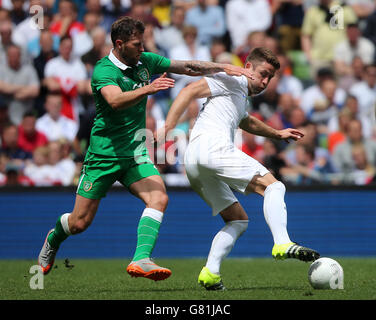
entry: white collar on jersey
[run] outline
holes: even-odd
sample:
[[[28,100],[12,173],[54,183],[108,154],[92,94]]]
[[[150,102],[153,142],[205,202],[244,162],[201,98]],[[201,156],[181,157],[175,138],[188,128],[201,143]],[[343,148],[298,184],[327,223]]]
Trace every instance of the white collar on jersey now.
[[[113,53],[113,49],[111,49],[111,51],[108,57],[111,62],[116,66],[122,70],[126,70],[128,68],[132,68],[123,63],[118,59],[116,57]],[[141,60],[140,62],[139,60],[137,64],[138,65],[142,64]]]

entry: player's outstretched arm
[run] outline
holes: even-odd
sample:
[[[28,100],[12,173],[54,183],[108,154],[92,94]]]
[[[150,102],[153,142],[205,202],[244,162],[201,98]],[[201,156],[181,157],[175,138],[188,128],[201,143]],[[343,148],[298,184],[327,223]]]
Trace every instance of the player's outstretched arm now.
[[[166,118],[165,125],[154,133],[155,140],[159,143],[163,142],[168,132],[169,131],[175,128],[181,116],[188,106],[193,99],[204,98],[210,96],[211,92],[209,86],[204,78],[198,81],[191,83],[180,91],[178,95],[171,106]]]
[[[269,126],[261,121],[255,117],[249,115],[249,116],[245,118],[240,122],[239,127],[244,130],[252,134],[280,140],[284,140],[288,142],[291,139],[296,141],[304,136],[303,133],[295,129],[289,128],[281,130],[277,130]]]
[[[189,60],[185,61],[179,60],[171,60],[171,64],[167,71],[171,73],[182,74],[193,76],[200,76],[207,75],[220,72],[224,72],[231,76],[239,76],[243,75],[253,80],[253,76],[250,70],[242,67],[236,66],[229,64],[223,64],[205,61]]]
[[[119,86],[114,85],[110,85],[106,86],[101,89],[101,93],[104,98],[110,106],[114,109],[121,109],[134,106],[147,96],[159,92],[159,91],[174,87],[175,80],[167,77],[166,72],[162,76],[156,79],[150,84],[134,90],[130,91],[123,92]]]

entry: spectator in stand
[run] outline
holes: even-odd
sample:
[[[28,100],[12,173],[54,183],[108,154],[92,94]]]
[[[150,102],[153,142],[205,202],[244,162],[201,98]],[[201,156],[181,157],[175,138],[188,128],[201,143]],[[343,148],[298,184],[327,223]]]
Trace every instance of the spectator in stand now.
[[[2,186],[6,185],[7,180],[6,173],[6,168],[7,162],[8,164],[10,160],[9,159],[6,155],[0,152],[0,186]]]
[[[27,163],[25,167],[24,172],[25,176],[29,178],[35,186],[47,186],[60,185],[59,177],[56,175],[57,173],[52,166],[48,163],[49,151],[48,145],[42,146],[36,148],[33,152],[33,156],[32,161]]]
[[[357,17],[351,7],[346,5],[339,5],[338,1],[328,0],[320,0],[318,5],[311,6],[306,12],[303,21],[301,42],[302,48],[307,58],[311,65],[311,71],[312,75],[315,75],[318,69],[331,66],[334,56],[334,47],[345,39],[346,35],[345,27],[349,24],[357,22]],[[341,19],[338,18],[338,10],[341,10]]]
[[[101,58],[102,58],[109,55],[111,51],[113,48],[113,46],[111,42],[106,42],[102,48],[101,53],[100,59]]]
[[[110,33],[112,23],[118,19],[120,17],[125,15],[129,9],[131,5],[131,1],[129,0],[102,0],[101,3],[102,7],[103,17],[102,26],[106,29],[106,33]]]
[[[372,14],[369,15],[366,20],[366,24],[365,28],[363,32],[364,37],[368,38],[376,47],[376,9],[375,9]],[[374,61],[376,62],[376,55],[375,53]]]
[[[376,136],[375,126],[376,122],[375,118],[376,98],[376,63],[371,65],[366,65],[364,68],[363,77],[363,81],[355,84],[350,88],[349,93],[357,98],[358,102],[359,115],[363,118],[368,118],[374,128],[373,134]]]
[[[307,117],[311,114],[314,109],[315,101],[325,101],[325,96],[322,90],[322,84],[325,80],[330,79],[335,79],[334,73],[331,69],[325,68],[321,68],[323,69],[318,70],[315,83],[309,87],[304,90],[302,95],[301,102],[301,107],[304,111]],[[343,105],[345,101],[346,97],[346,92],[341,88],[337,87],[335,92],[334,99],[334,103],[337,105]]]
[[[167,52],[159,46],[159,45],[156,41],[154,34],[154,30],[156,29],[153,25],[153,24],[149,22],[145,22],[144,25],[145,25],[144,38],[144,50],[147,52],[152,52],[157,54],[166,56]]]
[[[152,5],[151,0],[131,0],[131,5],[130,9],[126,14],[126,15],[131,17],[134,19],[140,20],[145,23],[147,22],[152,24],[154,27],[161,28],[161,26],[159,23],[158,19],[152,15]]]
[[[7,48],[10,46],[15,44],[14,42],[14,38],[13,25],[10,19],[6,19],[4,20],[0,20],[0,66],[8,65],[7,64]],[[22,64],[30,63],[29,62],[30,60],[25,50],[21,50],[21,58]]]
[[[198,32],[198,40],[201,45],[211,46],[210,45],[214,37],[224,37],[226,30],[224,9],[218,5],[208,5],[208,0],[198,0],[197,5],[193,7],[186,12],[185,24],[192,25],[196,27]]]
[[[185,16],[185,9],[181,6],[174,6],[171,11],[171,22],[169,26],[166,26],[160,29],[156,27],[154,31],[155,38],[157,43],[160,47],[168,52],[174,47],[179,46],[184,44],[183,33],[182,31],[184,26]]]
[[[376,168],[374,165],[370,164],[367,158],[367,153],[365,149],[364,145],[361,144],[353,146],[352,151],[352,157],[354,164],[354,168],[352,172],[348,176],[344,174],[344,181],[342,181],[346,183],[348,182],[352,183],[356,185],[367,185],[375,181],[376,175]]]
[[[276,32],[280,40],[280,45],[282,50],[285,54],[291,50],[301,50],[300,40],[301,34],[301,29],[303,21],[304,15],[303,0],[271,0],[271,8],[273,15],[275,18],[275,26]]]
[[[34,59],[33,62],[34,68],[36,69],[41,86],[40,89],[40,94],[35,98],[34,103],[34,109],[37,113],[38,117],[42,116],[45,112],[44,106],[47,93],[47,87],[43,83],[45,77],[44,70],[45,72],[45,67],[48,61],[56,57],[58,54],[53,48],[53,37],[51,32],[47,30],[42,30],[39,38],[41,50],[39,56]]]
[[[281,66],[277,74],[278,83],[277,92],[280,94],[290,94],[294,100],[294,104],[299,105],[302,95],[304,89],[303,84],[300,79],[299,79],[292,74],[292,67],[291,63],[289,59],[286,55],[281,54],[277,56]]]
[[[40,89],[40,83],[36,72],[32,65],[21,63],[21,48],[15,45],[11,45],[7,47],[7,65],[3,66],[0,65],[0,95],[2,95],[5,102],[8,106],[8,110],[10,119],[15,125],[20,123],[25,112],[30,111],[33,106],[33,99],[38,96]]]
[[[6,175],[4,183],[7,186],[27,186],[29,187],[34,185],[33,181],[23,174],[22,169],[11,161],[6,164],[6,168],[5,171]]]
[[[59,37],[60,41],[64,38],[68,36],[73,39],[73,55],[80,57],[83,54],[90,50],[90,46],[91,44],[85,32],[85,24],[78,20],[78,8],[75,2],[71,0],[60,0],[58,4],[58,14],[54,15],[54,19],[50,26],[50,30],[54,35]]]
[[[12,23],[10,19],[6,19],[8,20],[0,21],[0,66],[2,65],[6,65],[7,63],[6,49],[12,44],[12,31],[13,27]]]
[[[286,93],[284,94],[279,95],[278,99],[278,103],[276,111],[267,121],[266,123],[270,126],[276,129],[280,130],[293,127],[290,121],[290,116],[293,109],[297,107],[293,98],[290,94]]]
[[[343,107],[344,103],[336,103],[335,99],[335,95],[337,88],[337,82],[333,79],[326,79],[321,82],[320,88],[322,93],[323,93],[323,97],[316,98],[313,103],[314,103],[313,109],[311,111],[307,116],[307,118],[317,125],[319,132],[323,134],[327,134],[328,128],[328,124],[331,118],[337,116],[338,112]]]
[[[152,13],[154,17],[156,17],[158,21],[162,28],[166,27],[166,26],[170,25],[171,19],[170,21],[171,13],[171,0],[153,0]]]
[[[314,160],[318,167],[323,168],[333,168],[331,161],[330,154],[328,150],[324,144],[320,140],[320,136],[317,129],[316,125],[311,122],[306,122],[303,126],[296,128],[304,133],[304,137],[298,140],[296,143],[287,145],[282,154],[287,166],[291,167],[298,164],[297,157],[296,149],[298,145],[305,145],[310,147],[314,149]]]
[[[54,15],[54,19],[50,26],[50,31],[54,34],[58,35],[60,39],[61,37],[67,36],[74,37],[74,35],[80,32],[84,32],[84,27],[83,23],[77,20],[78,15],[77,6],[72,0],[59,0],[58,5],[58,13]]]
[[[310,145],[304,145],[300,144],[295,148],[296,155],[296,159],[297,163],[291,166],[281,169],[281,173],[284,181],[292,183],[296,185],[310,185],[320,183],[324,183],[330,181],[329,175],[333,172],[331,167],[328,162],[317,162],[315,155],[315,148]]]
[[[18,129],[16,125],[12,124],[8,124],[4,129],[1,138],[1,142],[2,142],[0,150],[0,154],[3,154],[18,165],[22,167],[25,160],[33,158],[31,153],[21,148],[18,144]]]
[[[52,166],[53,170],[56,174],[57,180],[55,183],[58,183],[64,186],[68,186],[73,184],[73,180],[75,175],[76,166],[73,160],[68,155],[63,153],[67,145],[69,150],[70,145],[68,141],[64,141],[64,139],[60,141],[53,141],[49,143],[48,147],[49,151],[48,156],[48,163]]]
[[[78,131],[78,124],[74,121],[61,114],[62,104],[62,99],[61,95],[57,94],[48,94],[46,98],[45,106],[46,112],[43,116],[37,119],[36,124],[36,129],[41,132],[47,137],[48,141],[56,141],[62,139],[66,139],[72,143]]]
[[[291,127],[295,128],[303,126],[307,121],[307,119],[304,112],[299,106],[295,106],[291,111],[289,117],[289,122],[291,123]]]
[[[173,48],[170,52],[169,58],[172,60],[195,60],[210,61],[210,52],[208,47],[199,45],[197,38],[197,28],[193,26],[185,26],[183,29],[184,44]],[[175,74],[171,76],[176,80],[174,88],[171,89],[171,97],[174,99],[183,88],[192,81],[196,81],[197,77],[188,76],[184,75],[179,75]]]
[[[4,129],[10,122],[9,116],[8,113],[8,107],[2,99],[0,97],[0,138],[2,134]],[[1,138],[0,140],[0,146],[1,144]]]
[[[354,170],[355,166],[354,160],[352,156],[352,150],[354,146],[359,145],[363,145],[366,151],[368,161],[372,166],[376,166],[376,142],[373,140],[364,138],[362,134],[362,126],[361,122],[357,119],[351,119],[346,128],[346,140],[335,147],[334,152],[332,156],[333,164],[337,172],[339,172],[345,175],[349,173]]]
[[[269,36],[267,35],[265,39],[265,43],[264,46],[272,51],[275,55],[279,55],[281,54],[281,50],[279,42],[277,38],[273,36]]]
[[[87,0],[72,0],[73,3],[77,11],[77,21],[78,21],[82,22],[83,20],[84,13],[86,12],[85,1]],[[46,2],[46,6],[53,12],[54,16],[58,16],[59,14],[59,8],[60,2],[63,0],[45,0]]]
[[[363,20],[367,18],[376,8],[376,4],[374,0],[346,0],[346,4],[350,6],[353,10],[359,19]]]
[[[331,155],[333,154],[334,150],[339,143],[345,141],[346,137],[346,130],[347,126],[352,118],[351,112],[348,107],[344,107],[338,114],[337,116],[332,118],[328,125],[328,149]]]
[[[362,125],[362,133],[365,138],[372,138],[374,124],[370,118],[365,116],[359,112],[359,106],[358,99],[354,96],[348,95],[344,106],[341,110],[337,117],[337,114],[329,120],[328,127],[328,131],[329,133],[341,131],[345,128],[344,125],[341,129],[340,119],[340,115],[342,111],[350,119],[357,119],[361,121]]]
[[[173,6],[177,6],[181,7],[186,11],[190,9],[191,8],[197,4],[196,0],[172,0],[172,4]]]
[[[84,110],[80,99],[80,95],[90,92],[90,80],[88,79],[85,66],[80,59],[72,56],[72,39],[68,36],[66,36],[61,39],[59,50],[59,56],[48,61],[45,67],[45,78],[43,83],[49,91],[62,94],[63,100],[62,114],[78,122],[79,120],[79,114]]]
[[[72,55],[80,58],[87,53],[92,49],[93,45],[92,33],[94,29],[100,26],[100,17],[97,13],[87,12],[83,18],[84,30],[81,32],[79,32],[72,37],[73,43]]]
[[[12,37],[13,42],[22,48],[23,52],[27,53],[27,55],[33,59],[37,57],[40,53],[41,49],[40,42],[40,36],[43,31],[49,30],[52,21],[52,17],[51,12],[44,7],[42,0],[31,0],[29,3],[29,13],[26,19],[24,20],[15,27]],[[55,35],[53,38],[53,46],[54,50],[57,50],[59,45],[59,36]],[[31,9],[35,10],[35,6],[41,7],[43,11],[30,11]],[[41,14],[42,16],[37,18],[36,14]]]
[[[16,25],[17,25],[21,22],[26,19],[27,16],[25,11],[24,10],[23,6],[24,4],[24,0],[11,0],[12,4],[12,8],[10,11],[10,15],[12,22]]]
[[[76,136],[74,140],[72,145],[76,158],[83,161],[85,155],[88,147],[89,146],[91,129],[94,121],[95,115],[96,115],[95,108],[91,108],[85,112],[81,118],[79,128]]]
[[[239,148],[242,151],[258,161],[262,161],[264,157],[264,149],[262,144],[258,143],[258,142],[255,135],[249,133],[244,130],[242,130],[242,142]]]
[[[10,20],[11,19],[10,17],[10,13],[8,9],[8,8],[5,7],[3,3],[2,6],[0,8],[0,21]]]
[[[232,42],[232,48],[235,49],[244,44],[249,33],[255,31],[266,31],[270,28],[272,21],[271,9],[268,0],[229,0],[226,4],[225,9],[226,19],[226,23]]]
[[[31,112],[25,114],[23,118],[21,123],[18,128],[19,132],[18,139],[18,143],[19,147],[28,152],[33,152],[37,147],[44,146],[48,143],[47,137],[42,133],[36,129],[36,116]]]
[[[146,116],[152,118],[154,123],[155,123],[156,129],[158,129],[164,125],[165,119],[165,114],[167,114],[168,110],[164,110],[162,106],[163,105],[160,105],[153,95],[153,96],[149,96],[147,101],[146,108]]]
[[[264,47],[265,45],[266,37],[267,37],[265,32],[263,31],[251,31],[247,36],[244,42],[239,46],[233,50],[235,54],[237,54],[243,63],[244,66],[244,64],[248,55],[251,50],[257,47]]]
[[[85,16],[89,14],[90,15],[94,17],[95,16],[97,20],[97,24],[102,28],[107,31],[109,31],[111,27],[111,24],[109,20],[105,19],[104,11],[101,4],[101,0],[85,0],[85,5],[86,11],[84,16],[83,21],[85,21]]]
[[[92,49],[81,57],[82,62],[84,63],[87,71],[87,73],[91,78],[92,72],[97,61],[101,59],[101,51],[104,46],[106,43],[106,30],[100,27],[96,27],[92,32],[92,37],[93,45]]]
[[[353,85],[357,83],[362,81],[364,69],[364,64],[361,58],[356,56],[355,56],[351,63],[351,73],[347,75],[343,75],[339,77],[337,77],[338,81],[338,86],[348,92]]]
[[[285,162],[283,158],[280,153],[281,149],[279,142],[275,140],[269,139],[265,139],[263,145],[263,151],[264,155],[262,161],[263,165],[280,181],[283,181],[283,178],[280,173],[281,169],[286,166]]]
[[[43,18],[36,19],[34,15],[30,11],[32,7],[37,6],[43,7],[43,4],[41,0],[29,0],[29,13],[26,18],[15,27],[13,31],[12,38],[13,42],[19,46],[34,58],[38,55],[40,50],[39,43],[39,39],[41,31],[49,28],[49,25],[51,18],[47,10],[43,10],[43,12],[38,12],[38,14],[43,14]],[[43,23],[43,26],[38,25]]]
[[[227,51],[225,41],[221,38],[213,38],[211,43],[210,50],[211,60],[214,62],[219,62],[219,60],[223,61],[222,56],[223,58],[223,54],[225,54],[230,58],[226,60],[229,62],[228,63],[239,66],[244,66],[244,64],[239,57],[235,54]]]
[[[334,48],[334,63],[335,69],[337,76],[347,76],[353,74],[352,66],[352,62],[355,57],[360,57],[362,61],[365,65],[371,64],[373,62],[375,55],[375,45],[371,41],[364,37],[363,38],[357,23],[347,25],[346,32],[347,36],[345,40],[337,44]]]

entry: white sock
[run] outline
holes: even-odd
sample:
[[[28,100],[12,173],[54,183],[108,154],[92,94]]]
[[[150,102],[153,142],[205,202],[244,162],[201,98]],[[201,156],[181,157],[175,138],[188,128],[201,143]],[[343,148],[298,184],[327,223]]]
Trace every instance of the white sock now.
[[[286,189],[283,183],[278,181],[271,184],[266,188],[264,195],[264,204],[263,206],[265,219],[271,231],[275,244],[283,244],[291,242],[287,230],[287,213],[286,206],[284,201],[284,197]]]
[[[70,213],[66,213],[62,215],[60,219],[61,224],[64,231],[67,235],[71,235],[70,228],[69,230],[68,218],[70,215]]]
[[[248,226],[248,220],[235,220],[233,221],[227,222],[225,226],[219,231],[213,239],[206,266],[212,273],[220,275],[220,267],[223,259],[229,254],[233,247],[236,241],[246,230]]]
[[[163,218],[164,214],[164,213],[158,210],[151,208],[145,208],[142,214],[141,218],[146,217],[152,218],[160,223],[162,223]]]

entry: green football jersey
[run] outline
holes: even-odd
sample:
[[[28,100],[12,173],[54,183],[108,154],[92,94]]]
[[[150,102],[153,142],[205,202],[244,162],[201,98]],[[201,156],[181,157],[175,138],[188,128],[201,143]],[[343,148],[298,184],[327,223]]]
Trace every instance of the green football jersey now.
[[[96,108],[96,115],[91,132],[90,143],[88,151],[91,153],[106,156],[110,158],[129,157],[146,153],[145,138],[145,132],[140,129],[145,129],[146,115],[146,107],[147,97],[133,106],[119,110],[114,110],[106,101],[101,94],[100,89],[108,85],[115,85],[120,87],[123,92],[128,91],[132,91],[150,83],[152,75],[165,72],[170,67],[170,60],[166,58],[153,53],[147,52],[142,53],[138,65],[130,67],[125,65],[118,60],[111,52],[110,55],[103,58],[96,63],[93,73],[91,83],[92,90]]]

